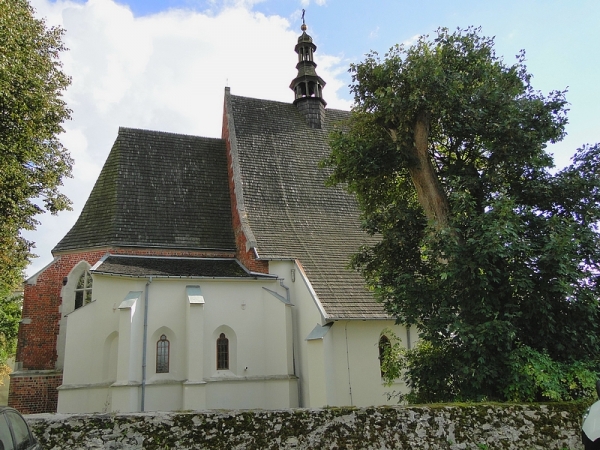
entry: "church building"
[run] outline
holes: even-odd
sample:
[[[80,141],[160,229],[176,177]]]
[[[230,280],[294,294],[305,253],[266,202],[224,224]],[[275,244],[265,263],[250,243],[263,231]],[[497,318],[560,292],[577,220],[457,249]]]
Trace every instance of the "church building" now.
[[[236,96],[225,88],[221,139],[126,128],[120,129],[108,158],[75,225],[53,249],[54,261],[26,281],[15,371],[11,376],[9,404],[25,413],[58,412],[65,413],[257,408],[268,409],[335,406],[373,406],[396,402],[386,394],[407,389],[401,381],[390,387],[383,386],[379,357],[392,331],[409,348],[417,332],[396,324],[366,288],[361,275],[348,268],[350,257],[361,246],[375,241],[361,230],[357,202],[340,187],[326,187],[327,172],[317,166],[329,154],[328,135],[350,112],[327,108],[323,96],[324,80],[318,76],[313,58],[316,48],[304,25],[296,46],[298,76],[292,80],[293,101],[288,103]]]

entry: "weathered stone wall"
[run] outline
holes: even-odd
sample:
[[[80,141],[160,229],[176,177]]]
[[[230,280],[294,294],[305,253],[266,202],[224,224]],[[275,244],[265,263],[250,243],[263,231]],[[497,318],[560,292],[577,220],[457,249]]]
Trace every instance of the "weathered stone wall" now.
[[[490,404],[459,406],[438,405],[414,407],[342,408],[310,410],[304,409],[273,411],[210,411],[194,412],[78,415],[48,414],[27,416],[27,420],[45,449],[303,449],[543,449],[573,450],[580,449],[580,417],[586,405],[578,404],[506,405]]]

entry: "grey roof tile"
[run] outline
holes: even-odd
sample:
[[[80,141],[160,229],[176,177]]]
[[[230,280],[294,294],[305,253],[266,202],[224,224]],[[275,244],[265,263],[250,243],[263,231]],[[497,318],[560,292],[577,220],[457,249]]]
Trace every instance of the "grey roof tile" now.
[[[249,225],[256,240],[258,253],[261,258],[295,258],[301,262],[329,318],[388,318],[382,306],[365,287],[364,281],[358,273],[348,268],[350,257],[362,244],[375,241],[361,230],[356,200],[340,187],[325,187],[328,172],[318,168],[318,163],[329,154],[328,137],[335,124],[348,117],[350,112],[327,109],[323,129],[310,128],[293,104],[230,95],[230,102],[237,146],[244,206],[248,216]]]
[[[329,154],[328,137],[334,124],[348,117],[348,112],[328,109],[322,129],[309,128],[304,118],[292,104],[227,95],[230,101],[237,151],[242,199],[259,256],[266,259],[287,258],[299,260],[330,319],[388,318],[382,306],[376,302],[359,274],[347,268],[350,257],[360,246],[374,240],[360,229],[358,205],[341,187],[325,187],[327,172],[318,168],[318,163]],[[78,221],[53,250],[60,251],[108,246],[172,248],[202,250],[235,250],[227,174],[226,148],[223,140],[143,130],[121,128],[116,141]],[[214,264],[213,269],[197,266],[191,267],[162,258],[167,262],[160,266],[128,266],[111,262],[102,264],[103,269],[126,275],[218,276],[210,273],[230,274],[231,265]]]
[[[98,179],[75,225],[57,245],[54,251],[110,246],[123,246],[235,251],[235,242],[232,229],[227,170],[226,148],[223,140],[144,130],[120,128],[118,136]]]
[[[99,273],[115,275],[139,277],[194,277],[217,278],[255,278],[264,276],[250,273],[241,266],[238,261],[232,258],[196,258],[174,257],[147,257],[116,255],[110,255],[92,270],[93,273]]]

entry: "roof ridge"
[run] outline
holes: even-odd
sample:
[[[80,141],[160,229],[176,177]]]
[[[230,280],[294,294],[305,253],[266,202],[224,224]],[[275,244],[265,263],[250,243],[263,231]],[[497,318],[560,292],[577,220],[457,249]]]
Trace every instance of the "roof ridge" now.
[[[224,257],[216,257],[194,256],[175,256],[153,255],[137,255],[114,253],[107,253],[107,257],[115,258],[148,259],[162,259],[185,260],[213,260],[217,261],[228,260],[237,260],[236,256]]]
[[[182,133],[157,130],[151,130],[139,128],[119,126],[118,136],[120,136],[124,133],[133,132],[140,132],[149,134],[171,136],[179,136],[189,138],[205,140],[210,141],[223,141],[223,138],[202,136],[191,134]]]
[[[274,103],[282,105],[287,105],[296,108],[292,102],[288,102],[277,100],[267,99],[263,99],[252,97],[243,96],[239,95],[229,94],[232,98],[236,98],[261,102],[267,102]],[[350,113],[350,110],[346,110],[335,108],[325,107],[326,111],[337,111],[345,113]]]

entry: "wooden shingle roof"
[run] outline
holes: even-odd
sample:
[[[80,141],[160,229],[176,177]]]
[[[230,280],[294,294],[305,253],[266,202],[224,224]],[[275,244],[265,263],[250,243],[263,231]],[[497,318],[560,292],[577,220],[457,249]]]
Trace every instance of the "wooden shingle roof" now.
[[[311,128],[293,104],[233,96],[227,90],[225,99],[237,205],[245,222],[245,232],[260,258],[299,260],[326,314],[326,319],[388,318],[383,308],[366,288],[362,276],[348,267],[350,257],[361,245],[375,241],[361,230],[356,200],[340,187],[325,187],[327,172],[318,168],[318,163],[329,154],[328,136],[335,124],[348,117],[349,112],[327,109],[322,129]],[[225,251],[236,252],[232,223],[225,140],[125,128],[121,128],[109,156],[77,222],[55,248],[54,252],[104,247],[130,247]],[[188,273],[187,264],[164,260],[160,270]],[[129,269],[115,266],[110,270],[147,274],[148,266]],[[231,262],[217,264],[221,273],[233,274]],[[189,273],[209,270],[203,262]]]
[[[140,277],[146,277],[150,276],[157,277],[231,278],[270,278],[263,274],[255,274],[248,272],[235,258],[204,258],[132,256],[126,255],[108,255],[95,266],[92,272],[97,273],[123,276]]]
[[[232,227],[227,171],[226,147],[223,140],[120,127],[118,136],[95,185],[76,223],[55,248],[54,252],[107,246],[235,251],[235,242]]]
[[[265,259],[299,259],[329,319],[387,318],[382,306],[365,287],[364,281],[360,274],[348,268],[350,257],[363,244],[374,241],[360,229],[359,212],[355,199],[340,187],[325,187],[327,172],[318,168],[319,162],[329,154],[328,136],[334,125],[349,116],[349,112],[327,109],[322,130],[309,127],[304,118],[293,104],[230,95],[226,89],[226,110],[232,150],[238,207],[242,207],[241,216],[247,217],[251,240],[255,243],[258,256]]]

